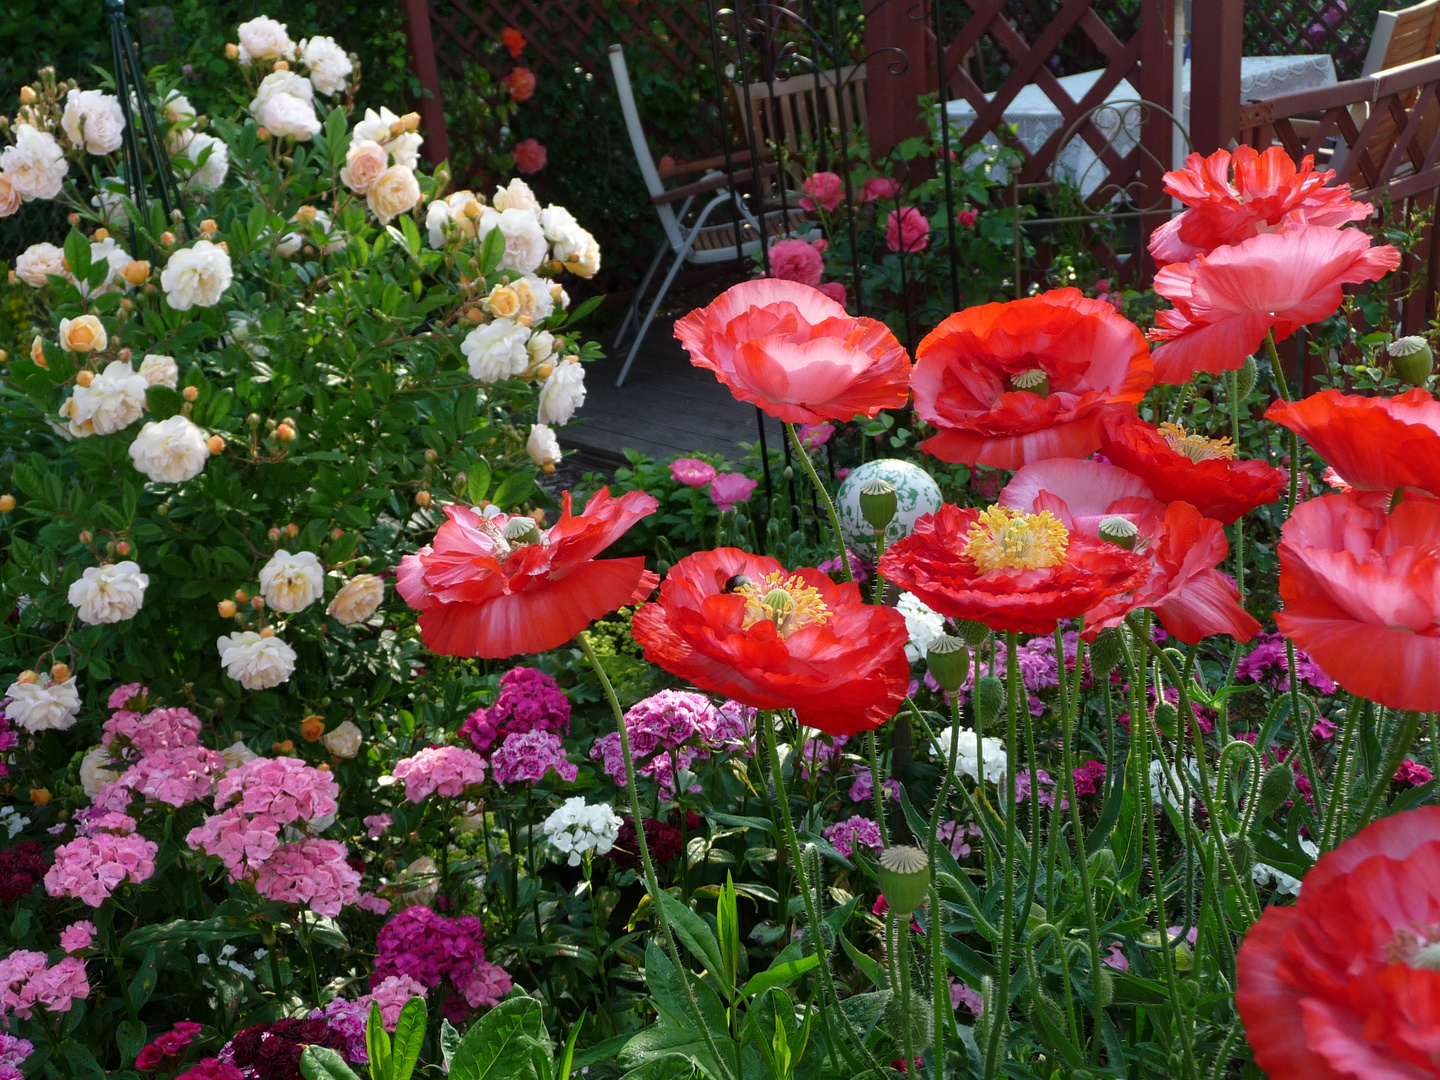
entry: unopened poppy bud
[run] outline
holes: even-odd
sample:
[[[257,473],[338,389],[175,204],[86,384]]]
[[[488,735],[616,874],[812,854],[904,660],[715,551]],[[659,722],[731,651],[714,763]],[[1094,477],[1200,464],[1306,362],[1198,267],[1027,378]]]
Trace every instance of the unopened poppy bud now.
[[[82,544],[88,546],[92,544],[94,539],[93,534],[90,530],[82,530],[79,535],[79,539]]]
[[[323,718],[317,715],[309,715],[302,720],[300,730],[303,738],[308,742],[317,742],[324,733],[325,727]]]
[[[281,423],[277,428],[275,434],[277,438],[284,442],[291,442],[297,437],[294,428],[287,424]]]
[[[978,721],[983,729],[988,728],[995,722],[1004,706],[1006,698],[1005,684],[998,677],[987,675],[977,679],[975,689],[974,709]]]
[[[927,854],[919,848],[908,845],[896,845],[880,852],[877,875],[881,891],[891,910],[902,918],[910,915],[923,904],[928,890],[930,877],[929,871],[930,863]]]
[[[46,806],[51,800],[52,796],[48,789],[44,788],[36,788],[30,790],[29,795],[31,802],[38,806]]]
[[[127,556],[131,554],[132,548],[128,541],[122,540],[116,543],[116,553],[122,556]]]
[[[971,648],[977,648],[986,642],[990,636],[991,632],[990,628],[982,623],[971,620],[958,619],[954,621],[957,635]]]
[[[1120,547],[1128,551],[1133,551],[1138,535],[1138,527],[1130,520],[1121,516],[1116,515],[1107,517],[1101,521],[1098,532],[1101,539]]]
[[[1102,967],[1090,973],[1090,978],[1092,995],[1097,1006],[1102,1009],[1107,1008],[1114,1000],[1114,980],[1108,968]]]
[[[8,514],[14,511],[17,505],[15,497],[10,493],[0,494],[0,513]]]
[[[239,603],[246,603],[250,599],[248,594],[243,588],[235,590],[234,599]]]
[[[1280,808],[1293,795],[1294,783],[1291,767],[1285,763],[1278,763],[1265,773],[1260,784],[1255,806],[1255,813],[1260,818],[1266,818]]]
[[[431,494],[427,491],[422,490],[416,493],[415,498],[416,504],[423,507],[428,507],[433,501]]]
[[[536,543],[540,539],[539,530],[533,519],[525,516],[516,516],[508,521],[504,527],[503,532],[504,538],[514,546],[519,546]]]
[[[963,641],[956,637],[941,634],[929,647],[926,656],[928,670],[942,689],[951,694],[955,693],[964,683],[969,671],[970,654]]]
[[[95,229],[93,234],[92,239],[98,242],[102,242],[110,237],[109,230],[102,226]]]
[[[882,478],[878,478],[863,484],[859,494],[859,502],[862,515],[870,526],[878,532],[885,530],[894,518],[898,505],[896,489],[893,483]]]
[[[76,382],[79,387],[88,387],[93,383],[94,375],[91,371],[83,370],[76,374]]]
[[[182,396],[185,401],[189,402],[193,402],[197,400],[199,395],[199,388],[193,385],[185,387],[182,391]]]
[[[1122,642],[1119,629],[1109,628],[1102,631],[1096,638],[1091,648],[1090,661],[1091,669],[1095,678],[1106,678],[1118,665],[1121,658]]]
[[[225,46],[225,54],[228,59],[233,60],[238,60],[240,55],[238,45],[234,43],[227,43]]]
[[[263,596],[258,595],[250,599],[250,605],[252,609],[258,612],[264,610],[265,606],[265,601]]]
[[[217,611],[221,618],[233,618],[237,612],[237,605],[229,599],[220,601],[217,605]]]
[[[221,436],[217,435],[212,435],[207,440],[207,447],[213,456],[217,456],[223,452],[224,448],[224,442]]]
[[[176,242],[176,238],[174,234],[168,230],[161,233],[161,242],[164,247],[173,247]]]
[[[1236,391],[1237,401],[1242,402],[1254,390],[1258,375],[1258,370],[1254,356],[1247,356],[1242,366],[1237,373],[1237,382]]]
[[[1400,338],[1390,343],[1387,347],[1396,376],[1404,382],[1417,386],[1424,386],[1434,371],[1434,359],[1432,350],[1426,339],[1421,336],[1410,336]]]
[[[200,224],[200,229],[203,235],[207,237],[212,236],[218,231],[218,225],[213,218],[206,218]]]
[[[51,666],[50,673],[51,677],[54,682],[61,683],[70,679],[72,672],[69,666],[62,662],[58,662]]]
[[[1236,873],[1242,877],[1248,875],[1254,862],[1254,846],[1249,837],[1242,834],[1238,834],[1225,839],[1226,850],[1234,865]]]
[[[143,285],[149,276],[151,271],[151,264],[145,260],[132,260],[121,273],[124,279],[132,285]]]
[[[1037,368],[1018,373],[1012,376],[1010,381],[1014,390],[1033,393],[1043,397],[1048,396],[1050,387],[1048,376],[1044,370]]]

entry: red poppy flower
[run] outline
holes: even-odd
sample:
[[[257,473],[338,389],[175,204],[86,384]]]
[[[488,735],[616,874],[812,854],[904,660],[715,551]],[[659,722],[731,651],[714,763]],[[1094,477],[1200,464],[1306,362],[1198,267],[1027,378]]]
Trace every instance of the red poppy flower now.
[[[1100,524],[1108,518],[1123,518],[1135,527],[1134,551],[1149,561],[1149,578],[1132,592],[1118,594],[1100,602],[1085,614],[1085,637],[1091,641],[1104,628],[1119,624],[1130,610],[1153,609],[1167,631],[1190,645],[1212,634],[1226,634],[1247,642],[1261,627],[1241,606],[1238,591],[1230,579],[1216,569],[1229,552],[1221,523],[1203,516],[1194,506],[1179,500],[1168,505],[1151,498],[1143,481],[1113,465],[1081,460],[1056,459],[1023,467],[1000,494],[1000,503],[1026,512],[1050,511],[1068,530],[1099,538]]]
[[[1418,387],[1388,398],[1344,394],[1337,390],[1324,390],[1294,403],[1273,402],[1265,417],[1303,436],[1350,489],[1389,491],[1401,486],[1416,487],[1440,496],[1440,402]]]
[[[686,556],[668,574],[655,601],[635,613],[633,631],[646,659],[704,689],[761,709],[793,709],[801,723],[836,736],[874,729],[890,719],[907,693],[910,673],[904,650],[908,637],[903,616],[891,608],[865,604],[855,583],[837,584],[821,571],[807,567],[788,574],[778,561],[727,547]]]
[[[1281,147],[1271,147],[1262,153],[1242,144],[1233,153],[1223,148],[1206,157],[1191,153],[1184,169],[1165,174],[1166,191],[1191,207],[1154,232],[1148,248],[1158,265],[1187,261],[1225,245],[1234,244],[1288,222],[1337,227],[1368,218],[1374,212],[1371,204],[1351,199],[1349,184],[1329,186],[1335,171],[1315,172],[1313,155],[1304,157],[1298,167]]]
[[[1229,438],[1211,439],[1186,431],[1182,425],[1164,424],[1157,427],[1135,417],[1110,414],[1102,421],[1101,451],[1109,461],[1146,481],[1155,497],[1163,502],[1184,501],[1193,504],[1203,515],[1228,526],[1254,508],[1277,500],[1287,480],[1285,472],[1255,460],[1238,460]]]
[[[912,381],[917,412],[941,432],[922,443],[922,449],[946,461],[1016,469],[1028,462],[1054,457],[1086,457],[1098,447],[1100,417],[1109,410],[1131,412],[1154,381],[1149,348],[1139,330],[1106,303],[1084,297],[1078,289],[1067,288],[1012,302],[987,304],[952,314],[921,342]]]
[[[1349,692],[1398,710],[1440,711],[1440,500],[1411,492],[1387,515],[1389,496],[1382,492],[1349,492],[1322,496],[1299,505],[1282,530],[1279,587],[1285,610],[1275,614],[1278,629],[1316,662],[1324,673]]]
[[[912,533],[884,552],[879,571],[900,588],[913,593],[941,615],[981,622],[995,630],[1039,633],[1052,632],[1060,619],[1078,617],[1108,597],[1133,590],[1144,583],[1150,570],[1146,559],[1113,545],[1069,530],[1049,511],[1033,514],[998,505],[981,511],[945,504],[938,512],[920,517]]]
[[[475,509],[454,505],[443,508],[449,520],[438,529],[432,545],[402,559],[397,578],[397,590],[411,607],[419,610],[422,640],[431,651],[443,655],[498,659],[560,647],[595,620],[625,605],[643,601],[659,581],[639,557],[596,561],[595,557],[658,505],[654,497],[632,490],[617,500],[604,487],[591,498],[580,515],[572,517],[570,492],[565,492],[561,518],[533,542],[507,541],[502,533],[507,517],[488,519]]]
[[[1277,233],[1259,234],[1232,246],[1221,247],[1188,263],[1167,265],[1155,275],[1154,290],[1175,306],[1157,313],[1152,339],[1161,342],[1154,354],[1156,379],[1165,383],[1187,383],[1196,370],[1214,373],[1240,368],[1272,330],[1277,341],[1285,339],[1301,326],[1333,315],[1342,302],[1342,285],[1377,280],[1400,265],[1399,251],[1391,245],[1371,246],[1370,236],[1362,230],[1296,225]]]
[[[710,304],[675,322],[675,334],[689,351],[693,365],[713,371],[738,400],[750,402],[781,421],[813,424],[828,420],[851,421],[859,414],[874,418],[882,409],[903,407],[908,399],[909,358],[892,333],[876,319],[849,317],[843,306],[816,289],[792,280],[762,279],[736,284]]]
[[[1425,807],[1384,817],[1321,858],[1304,878],[1303,889],[1295,906],[1268,906],[1246,936],[1238,955],[1236,1003],[1258,1065],[1273,1080],[1419,1080],[1440,1076],[1435,1056],[1440,1040],[1440,875],[1440,807]]]

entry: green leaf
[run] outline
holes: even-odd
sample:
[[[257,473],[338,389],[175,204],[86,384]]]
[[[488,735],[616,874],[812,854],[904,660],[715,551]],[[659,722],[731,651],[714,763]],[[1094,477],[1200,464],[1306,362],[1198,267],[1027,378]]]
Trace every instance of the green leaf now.
[[[845,953],[856,966],[871,982],[879,990],[889,989],[889,981],[881,964],[862,952],[850,942],[844,934],[837,935]]]
[[[482,276],[488,277],[496,272],[499,267],[505,251],[505,241],[500,229],[496,227],[487,234],[481,244],[480,256]]]
[[[541,1004],[530,997],[507,998],[482,1016],[462,1038],[451,1059],[450,1080],[512,1080],[535,1075],[530,1051],[538,1041],[533,1033],[537,1029],[543,1032]]]
[[[141,952],[156,944],[166,945],[182,939],[205,941],[218,941],[255,934],[254,927],[242,920],[223,917],[216,917],[206,920],[173,920],[163,924],[138,928],[125,935],[121,940],[122,951],[129,953]]]
[[[305,1048],[299,1062],[300,1071],[305,1080],[359,1080],[358,1076],[348,1066],[340,1055],[331,1049],[310,1045]],[[372,1075],[379,1080],[379,1076],[372,1071]]]
[[[479,504],[486,496],[489,490],[491,481],[491,471],[487,462],[479,458],[469,472],[467,492],[471,504]]]
[[[406,245],[412,255],[418,255],[421,249],[421,238],[412,215],[406,214],[400,218],[403,235]]]
[[[138,1020],[123,1020],[117,1027],[115,1037],[117,1046],[121,1052],[122,1064],[128,1065],[134,1062],[147,1042],[147,1029],[145,1024]]]
[[[576,1044],[587,1015],[587,1011],[582,1011],[580,1018],[573,1024],[565,1045],[558,1067],[554,1074],[557,1080],[568,1080],[572,1072]]]
[[[416,996],[407,1001],[398,1019],[393,1041],[393,1055],[391,1063],[391,1080],[410,1080],[419,1060],[427,1025],[427,1012],[424,998]]]
[[[79,1078],[93,1078],[93,1080],[106,1080],[106,1074],[92,1053],[83,1043],[70,1038],[61,1045],[61,1052],[70,1064],[69,1075]]]
[[[149,387],[146,393],[146,408],[160,421],[181,413],[184,402],[181,394],[174,390],[164,386],[157,385]]]
[[[803,958],[776,964],[766,971],[757,974],[747,981],[741,992],[747,997],[751,997],[773,988],[784,987],[817,966],[819,961],[817,956],[812,954]]]
[[[727,969],[717,940],[704,920],[690,908],[663,890],[658,896],[665,915],[675,933],[696,958],[701,961],[716,980],[724,980],[728,989],[733,991],[733,982],[729,981]]]
[[[86,280],[91,267],[90,241],[78,231],[72,228],[64,243],[64,253],[71,275],[77,280]]]
[[[382,1014],[378,1003],[372,1003],[366,1029],[366,1043],[371,1073],[373,1080],[392,1080],[391,1041],[389,1035],[384,1029]]]
[[[132,979],[129,990],[129,1004],[131,1009],[138,1010],[148,1003],[158,982],[158,966],[159,954],[157,949],[153,947],[147,950],[138,971]]]
[[[503,510],[516,506],[528,496],[533,487],[534,477],[531,472],[521,471],[508,475],[493,495],[492,501]]]
[[[450,1072],[453,1056],[461,1040],[461,1036],[447,1019],[442,1019],[439,1038],[443,1069],[446,1074]]]

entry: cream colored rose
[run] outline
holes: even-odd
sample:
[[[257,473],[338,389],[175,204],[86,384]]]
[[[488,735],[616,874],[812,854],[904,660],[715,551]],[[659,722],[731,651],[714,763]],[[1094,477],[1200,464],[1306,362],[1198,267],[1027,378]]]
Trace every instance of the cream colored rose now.
[[[517,177],[511,180],[507,186],[498,188],[491,202],[495,209],[501,211],[509,209],[525,210],[537,215],[541,210],[541,205],[532,190],[526,182]]]
[[[250,115],[258,122],[263,122],[262,115],[267,105],[276,97],[287,96],[298,98],[308,103],[313,103],[314,89],[308,80],[289,70],[279,70],[269,74],[261,81],[249,106]]]
[[[259,16],[239,25],[237,29],[240,64],[247,66],[259,62],[293,58],[296,51],[295,43],[290,39],[286,26],[274,19],[266,16]]]
[[[20,193],[14,186],[9,176],[5,172],[0,172],[0,218],[7,217],[17,213],[23,203],[23,199]]]
[[[80,705],[75,676],[57,684],[45,673],[38,680],[12,683],[3,694],[10,699],[5,709],[5,718],[24,730],[33,733],[45,730],[67,730],[74,726]]]
[[[575,360],[557,364],[541,388],[537,409],[537,418],[541,424],[561,426],[569,422],[577,409],[583,405],[586,395],[583,367]]]
[[[532,367],[538,367],[548,361],[556,353],[556,343],[553,334],[547,331],[540,331],[532,334],[527,344],[527,351]]]
[[[234,769],[250,761],[256,760],[259,755],[252,750],[241,740],[237,739],[234,743],[220,751],[227,769]]]
[[[100,285],[92,289],[87,282],[77,282],[80,293],[87,298],[122,289],[125,283],[123,273],[133,260],[128,252],[123,249],[113,237],[108,237],[102,241],[92,242],[90,246],[91,265],[107,264],[106,275]]]
[[[587,242],[583,250],[573,257],[568,257],[563,261],[566,269],[582,278],[588,279],[593,277],[600,269],[601,261],[600,249],[597,240],[587,232],[585,234]]]
[[[528,365],[528,354],[525,347],[530,333],[527,328],[510,319],[498,318],[490,323],[479,326],[470,331],[462,342],[461,351],[466,358],[471,376],[482,383],[488,384],[522,373]]]
[[[207,240],[199,240],[190,248],[177,249],[169,258],[161,276],[161,286],[171,307],[177,310],[188,310],[195,306],[209,307],[215,305],[232,282],[232,267],[229,255],[223,248]]]
[[[438,868],[430,856],[421,856],[410,863],[397,877],[392,895],[394,910],[398,911],[415,906],[428,905],[437,895],[439,888]]]
[[[362,120],[358,121],[353,129],[352,142],[367,140],[382,144],[393,138],[393,130],[400,122],[401,118],[383,106],[378,113],[372,109],[367,109]]]
[[[178,366],[173,357],[161,354],[147,354],[142,361],[138,374],[151,386],[162,386],[172,390],[177,388],[179,375]]]
[[[218,637],[217,648],[227,676],[251,690],[267,689],[285,683],[293,674],[297,657],[293,649],[276,636],[268,636],[246,631]]]
[[[538,423],[532,426],[526,445],[527,454],[536,465],[541,467],[552,466],[559,463],[562,456],[558,441],[552,429],[547,425]]]
[[[96,745],[86,752],[79,766],[79,778],[86,795],[92,801],[108,786],[120,778],[122,772],[104,767],[112,762],[111,750],[108,746]]]
[[[118,98],[97,90],[89,91],[72,89],[67,93],[66,105],[61,121],[61,128],[74,147],[82,147],[93,155],[105,155],[118,150],[122,144],[125,122]]]
[[[153,481],[159,483],[177,483],[192,479],[202,472],[211,455],[203,431],[185,416],[177,414],[163,421],[146,423],[128,450],[136,469]]]
[[[108,346],[108,336],[104,326],[97,316],[86,314],[73,319],[62,319],[59,328],[59,339],[62,348],[69,352],[88,353],[94,351],[102,351]]]
[[[126,196],[123,190],[112,186],[116,181],[112,179],[101,181],[101,186],[90,202],[103,222],[108,226],[123,225],[126,220],[125,205]]]
[[[54,137],[28,124],[21,123],[14,130],[14,144],[0,151],[0,170],[6,174],[14,190],[19,192],[26,203],[35,199],[53,199],[61,192],[68,167],[64,152]]]
[[[554,312],[555,302],[547,283],[534,275],[527,275],[513,282],[511,286],[519,299],[520,306],[519,315],[527,325],[542,323]]]
[[[505,251],[500,264],[501,268],[528,274],[536,270],[546,258],[548,247],[537,217],[533,211],[521,209],[506,209],[502,211],[487,208],[480,220],[478,234],[482,240],[493,230],[498,228],[505,240]]]
[[[316,91],[328,96],[341,92],[345,89],[347,77],[353,72],[353,64],[343,49],[331,37],[318,37],[302,40],[299,47],[300,57],[308,72],[309,78]]]
[[[223,183],[228,173],[228,145],[218,138],[202,132],[193,134],[185,148],[184,155],[193,168],[187,183],[187,187],[198,187],[208,190],[215,190]]]
[[[278,94],[271,98],[265,105],[257,119],[269,132],[272,137],[289,137],[301,142],[308,141],[322,129],[312,101],[290,94]]]
[[[384,581],[373,574],[360,574],[353,578],[338,591],[327,608],[327,613],[344,625],[355,625],[370,618],[384,599]]]
[[[421,197],[420,189],[412,169],[404,165],[394,165],[384,171],[367,191],[367,205],[382,224],[388,224],[394,218],[408,211],[418,203]]]
[[[352,140],[346,155],[346,165],[341,169],[340,180],[355,194],[366,194],[388,168],[388,154],[380,144],[372,140],[358,140]]]
[[[68,602],[76,608],[79,620],[89,625],[120,622],[133,618],[141,609],[149,579],[134,561],[127,561],[86,568],[81,577],[72,584],[68,591]]]
[[[181,124],[193,122],[196,118],[197,113],[193,105],[187,97],[172,90],[162,105],[162,114],[167,121],[172,124]]]
[[[274,610],[286,613],[299,612],[323,595],[324,566],[313,552],[299,552],[292,554],[282,548],[272,556],[259,573],[259,584],[266,603]]]
[[[506,284],[497,284],[486,297],[485,304],[492,315],[501,318],[513,318],[521,313],[521,301],[515,290]]]
[[[95,375],[88,386],[77,386],[60,412],[72,423],[72,434],[111,434],[121,430],[140,418],[145,406],[148,383],[134,371],[128,361],[111,361],[100,374]]]
[[[31,245],[17,257],[15,264],[16,275],[27,284],[37,289],[48,285],[50,275],[66,278],[70,276],[65,264],[63,250],[52,244],[44,242]]]
[[[324,734],[319,741],[334,756],[347,759],[355,757],[363,741],[363,733],[352,721],[344,720],[331,731]]]

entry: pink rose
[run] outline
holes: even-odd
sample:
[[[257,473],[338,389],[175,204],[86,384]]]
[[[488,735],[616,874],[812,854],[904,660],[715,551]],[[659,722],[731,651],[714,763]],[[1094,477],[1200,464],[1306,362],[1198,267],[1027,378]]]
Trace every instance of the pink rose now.
[[[547,161],[547,151],[544,145],[532,137],[518,142],[512,151],[517,170],[522,174],[533,174],[543,169]]]
[[[892,211],[887,215],[886,244],[890,251],[895,252],[905,251],[914,253],[925,250],[928,244],[929,222],[919,210],[913,207],[904,207],[897,211]]]
[[[824,269],[823,257],[809,242],[797,239],[787,239],[775,243],[769,250],[770,277],[785,280],[789,280],[813,287],[819,286]]]
[[[817,252],[823,253],[828,249],[829,245],[828,240],[823,237],[819,237],[809,242]]]
[[[817,286],[818,290],[831,299],[843,306],[847,304],[847,292],[845,286],[839,282],[826,282]]]
[[[866,180],[862,186],[861,195],[861,202],[870,202],[879,199],[892,199],[898,196],[901,186],[899,181],[890,178],[878,177]]]
[[[835,173],[826,171],[813,174],[804,180],[802,186],[806,196],[800,199],[800,206],[808,211],[813,212],[819,207],[828,212],[833,212],[842,200],[843,183],[840,177]]]
[[[672,479],[685,486],[695,488],[703,487],[711,482],[716,476],[716,469],[708,463],[694,458],[680,458],[670,464]]]
[[[978,219],[979,213],[973,209],[965,209],[957,213],[957,220],[960,225],[964,227],[972,227]]]

